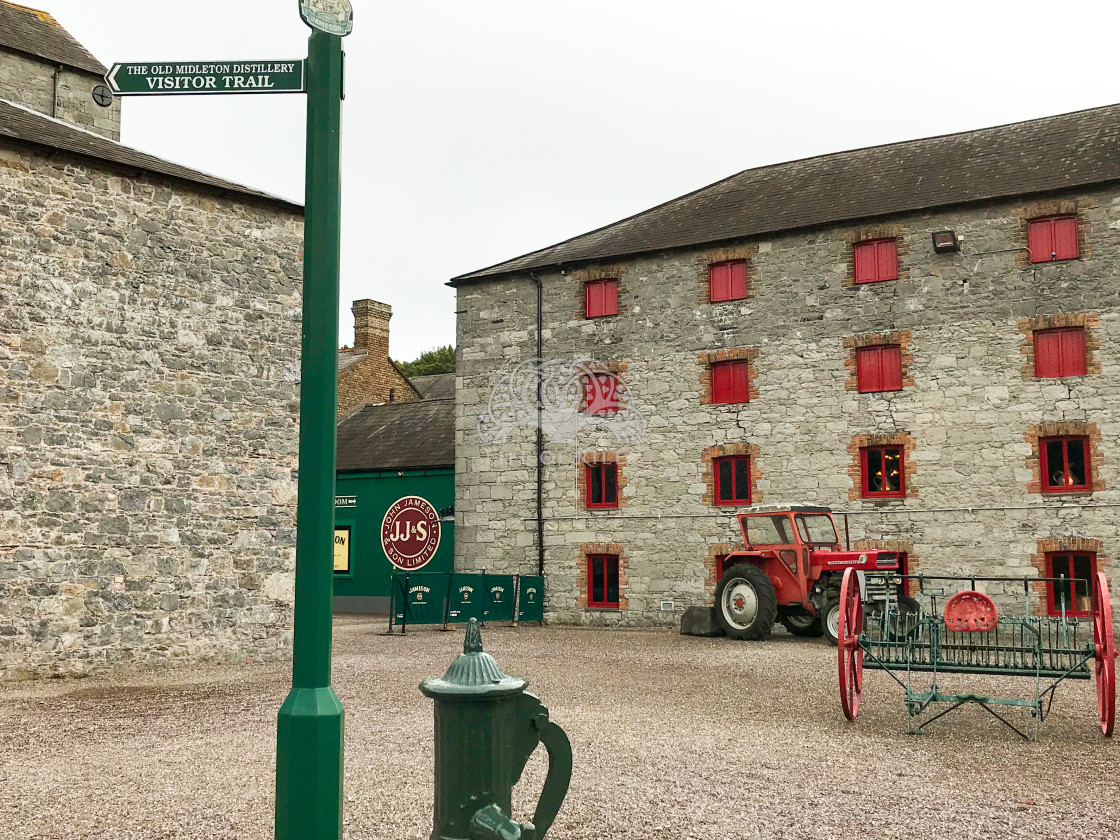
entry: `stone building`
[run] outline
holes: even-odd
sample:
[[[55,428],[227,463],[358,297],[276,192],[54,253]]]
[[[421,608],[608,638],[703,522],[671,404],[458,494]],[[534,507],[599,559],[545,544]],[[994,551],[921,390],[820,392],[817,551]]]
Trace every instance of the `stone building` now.
[[[364,299],[352,303],[354,322],[354,347],[340,349],[338,364],[338,417],[344,417],[365,405],[413,401],[422,398],[420,394],[389,356],[389,323],[392,316],[392,306],[374,300]]]
[[[546,573],[546,611],[553,620],[602,623],[671,623],[687,605],[711,603],[721,556],[743,546],[734,514],[750,503],[819,503],[845,513],[852,546],[897,548],[913,573],[1020,575],[1108,573],[1115,592],[1120,548],[1120,222],[1120,105],[980,130],[833,154],[746,171],[597,231],[453,280],[458,296],[456,568]],[[581,366],[544,364],[544,449],[536,455],[535,358],[584,361]],[[1054,589],[1035,582],[1030,598],[1037,614],[1054,609]],[[1078,587],[1071,604],[1084,609],[1087,594]]]
[[[47,15],[0,2],[0,372],[0,678],[87,673],[117,665],[272,656],[286,647],[290,636],[294,550],[301,292],[302,207],[136,151],[115,142],[120,111],[91,111],[90,89],[101,67]]]
[[[0,98],[84,128],[114,140],[120,140],[121,104],[119,99],[106,108],[96,104],[92,96],[93,87],[103,83],[107,69],[65,30],[48,13],[0,0]]]

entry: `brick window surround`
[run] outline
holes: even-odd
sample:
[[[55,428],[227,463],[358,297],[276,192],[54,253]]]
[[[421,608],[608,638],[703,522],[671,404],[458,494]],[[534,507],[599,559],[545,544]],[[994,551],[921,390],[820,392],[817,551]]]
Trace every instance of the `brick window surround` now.
[[[706,571],[705,582],[705,589],[709,603],[713,602],[715,589],[719,579],[719,567],[720,559],[731,553],[745,550],[745,546],[741,543],[734,544],[730,543],[716,543],[708,546],[707,554],[704,560],[704,566]]]
[[[616,280],[616,315],[627,315],[628,309],[626,302],[628,289],[626,278],[630,271],[628,264],[616,263],[590,266],[568,272],[566,276],[573,282],[574,320],[590,320],[597,321],[604,320],[604,316],[588,318],[586,314],[587,297],[586,283],[604,280]],[[617,320],[606,316],[605,321]]]
[[[1079,258],[1084,259],[1092,256],[1090,242],[1092,227],[1088,220],[1084,211],[1094,204],[1092,199],[1079,198],[1075,199],[1057,199],[1030,203],[1013,209],[1011,215],[1018,221],[1018,249],[1015,253],[1015,266],[1022,269],[1037,268],[1047,265],[1047,263],[1031,263],[1029,247],[1031,222],[1048,217],[1072,216],[1076,217]]]
[[[585,543],[580,545],[579,554],[576,559],[577,577],[578,609],[599,609],[622,610],[628,609],[627,587],[629,583],[628,566],[629,562],[622,545],[614,543]],[[588,581],[589,557],[594,555],[609,555],[618,557],[619,593],[619,602],[617,607],[589,607],[589,585]]]
[[[1029,426],[1024,436],[1025,441],[1031,445],[1031,452],[1026,461],[1026,465],[1031,471],[1032,478],[1027,486],[1027,494],[1044,494],[1049,495],[1063,492],[1083,494],[1106,490],[1105,484],[1101,476],[1103,461],[1101,450],[1102,434],[1097,424],[1080,421],[1062,421]],[[1042,463],[1040,442],[1051,438],[1085,438],[1088,445],[1089,487],[1076,490],[1063,491],[1043,490],[1042,479]]]
[[[848,378],[845,384],[845,391],[859,392],[859,373],[858,351],[867,347],[894,345],[900,347],[901,375],[902,389],[915,386],[911,371],[914,358],[910,349],[912,341],[912,332],[907,330],[866,334],[842,339],[846,351],[845,366],[848,372]]]
[[[848,470],[853,485],[849,490],[849,500],[861,500],[869,502],[884,503],[899,502],[906,498],[912,498],[918,496],[918,489],[915,480],[916,470],[912,454],[915,448],[915,439],[907,433],[890,433],[888,434],[870,434],[853,436],[847,446],[850,459]],[[900,447],[902,451],[904,496],[883,496],[863,497],[862,492],[863,483],[862,462],[862,450],[869,447]]]
[[[624,468],[626,463],[626,457],[614,451],[600,451],[580,454],[576,462],[576,482],[577,504],[580,509],[611,509],[626,507],[627,501],[624,491],[627,481]],[[587,501],[587,466],[598,464],[614,464],[616,468],[616,482],[617,504],[608,506],[597,506],[589,508]]]
[[[1073,536],[1064,538],[1038,540],[1035,554],[1031,558],[1031,564],[1036,571],[1038,577],[1051,577],[1050,571],[1053,554],[1088,554],[1094,558],[1093,573],[1102,571],[1107,574],[1111,564],[1110,558],[1102,553],[1103,545],[1102,540]],[[1052,613],[1053,593],[1050,585],[1041,581],[1035,581],[1030,585],[1035,596],[1032,600],[1032,614],[1036,616],[1045,616]]]
[[[1101,368],[1098,356],[1100,345],[1096,330],[1099,326],[1099,317],[1096,313],[1082,312],[1040,316],[1018,321],[1018,328],[1022,336],[1020,352],[1024,359],[1022,374],[1023,380],[1032,380],[1037,378],[1036,342],[1035,333],[1050,330],[1080,328],[1084,330],[1085,362],[1086,375],[1099,375]]]
[[[842,285],[846,288],[856,288],[854,246],[864,243],[880,240],[894,239],[896,243],[897,259],[897,280],[909,279],[910,271],[906,261],[909,251],[906,233],[908,229],[905,225],[876,225],[850,232],[845,236],[844,247],[841,258],[845,266],[845,273]],[[878,283],[859,283],[858,288],[874,288]]]
[[[756,384],[758,379],[757,363],[760,353],[760,347],[751,347],[747,348],[727,349],[698,354],[698,363],[701,367],[700,383],[701,387],[700,404],[705,405],[721,404],[712,402],[712,388],[711,365],[729,361],[746,361],[747,365],[748,391],[748,401],[757,399],[759,392]],[[739,403],[729,403],[733,405]]]
[[[703,306],[719,305],[723,303],[733,303],[739,300],[757,297],[757,290],[754,284],[756,270],[754,259],[758,253],[758,245],[729,246],[700,252],[694,258],[697,270],[697,276],[701,287],[698,297],[698,303]],[[711,301],[711,267],[732,262],[744,262],[745,282],[745,297],[726,301]]]
[[[713,463],[716,458],[732,456],[749,456],[749,496],[753,505],[762,502],[762,495],[758,488],[758,482],[761,476],[759,465],[759,447],[750,444],[740,443],[738,444],[726,444],[709,447],[702,451],[701,456],[705,489],[702,501],[704,505],[715,506],[715,480]]]

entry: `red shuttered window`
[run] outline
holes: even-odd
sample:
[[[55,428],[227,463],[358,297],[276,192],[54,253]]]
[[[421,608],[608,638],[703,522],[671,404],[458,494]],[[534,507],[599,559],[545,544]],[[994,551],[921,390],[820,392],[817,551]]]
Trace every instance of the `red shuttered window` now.
[[[897,391],[902,389],[901,347],[897,345],[878,346],[859,348],[857,352],[857,366],[858,392],[863,393]]]
[[[903,447],[887,446],[885,447],[866,447],[861,449],[861,495],[865,498],[899,498],[905,496],[905,480],[903,460]]]
[[[1038,378],[1050,378],[1085,375],[1087,371],[1087,361],[1085,332],[1082,327],[1045,330],[1034,332],[1035,373]]]
[[[748,374],[749,366],[745,359],[712,363],[711,368],[711,403],[716,404],[745,403],[749,401],[749,379]]]
[[[618,508],[617,479],[617,464],[613,463],[586,464],[586,507],[591,508]]]
[[[709,269],[710,285],[710,302],[717,302],[743,299],[747,297],[747,273],[745,261],[734,261],[710,265]]]
[[[1079,258],[1079,247],[1077,231],[1077,220],[1075,216],[1064,216],[1032,220],[1029,224],[1028,233],[1028,246],[1030,263],[1038,263]]]
[[[603,279],[589,282],[585,284],[585,317],[589,318],[616,315],[618,311],[618,281],[614,279]]]
[[[1050,616],[1061,616],[1063,608],[1067,616],[1084,617],[1091,615],[1092,605],[1092,579],[1096,573],[1096,561],[1095,554],[1088,552],[1055,552],[1046,554],[1046,577],[1055,578],[1066,578],[1067,581],[1052,581],[1047,584],[1048,610]]]
[[[1043,438],[1039,440],[1040,456],[1041,488],[1043,493],[1085,492],[1091,490],[1092,481],[1089,454],[1088,437],[1062,437],[1060,438]]]
[[[620,607],[619,560],[618,555],[588,555],[588,603],[589,607],[608,608],[616,608]]]
[[[619,411],[618,393],[619,387],[619,381],[614,374],[607,372],[602,372],[584,378],[584,412],[590,414],[604,414]]]
[[[853,246],[854,272],[854,280],[858,284],[896,280],[898,275],[897,239],[891,238],[859,243]]]
[[[715,489],[715,505],[750,505],[750,456],[730,456],[713,459],[713,466]]]

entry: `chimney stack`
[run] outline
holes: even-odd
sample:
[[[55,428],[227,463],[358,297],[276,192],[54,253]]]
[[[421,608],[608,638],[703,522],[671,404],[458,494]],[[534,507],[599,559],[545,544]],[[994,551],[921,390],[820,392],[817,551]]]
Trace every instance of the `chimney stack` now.
[[[389,323],[392,316],[392,308],[387,304],[369,299],[364,299],[353,302],[352,307],[354,319],[354,352],[359,353],[368,353],[379,358],[388,358],[389,344]]]

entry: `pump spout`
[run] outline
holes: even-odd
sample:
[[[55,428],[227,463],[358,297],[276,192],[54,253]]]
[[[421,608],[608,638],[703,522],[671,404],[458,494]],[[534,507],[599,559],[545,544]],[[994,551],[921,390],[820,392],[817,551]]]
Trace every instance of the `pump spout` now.
[[[479,810],[472,816],[469,826],[470,835],[473,840],[535,840],[536,831],[532,823],[519,823],[506,816],[500,807],[494,803]]]

